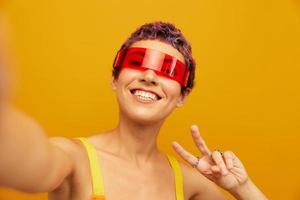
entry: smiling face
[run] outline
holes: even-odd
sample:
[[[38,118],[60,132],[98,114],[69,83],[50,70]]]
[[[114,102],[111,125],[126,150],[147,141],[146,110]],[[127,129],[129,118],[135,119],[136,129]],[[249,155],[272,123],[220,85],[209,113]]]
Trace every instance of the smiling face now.
[[[118,79],[114,79],[112,86],[116,93],[120,109],[121,117],[125,116],[138,123],[147,124],[161,122],[173,111],[175,107],[181,106],[183,103],[184,97],[181,93],[181,86],[177,81],[158,75],[152,70],[150,69],[143,71],[133,69],[123,68],[119,74]],[[183,55],[170,45],[157,40],[143,40],[134,43],[131,47],[136,47],[147,48],[157,50],[175,57],[183,63],[184,59]]]

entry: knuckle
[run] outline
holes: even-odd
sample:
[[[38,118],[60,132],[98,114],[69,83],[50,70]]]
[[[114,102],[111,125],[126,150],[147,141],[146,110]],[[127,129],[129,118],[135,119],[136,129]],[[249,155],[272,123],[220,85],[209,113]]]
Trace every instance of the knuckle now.
[[[211,157],[216,157],[216,158],[220,156],[221,156],[221,152],[217,150],[214,150],[211,155],[213,156]]]
[[[216,150],[215,149],[212,153],[213,156],[217,155],[219,152]]]
[[[226,152],[231,155],[235,154],[232,152],[233,151],[228,150]]]
[[[224,156],[228,156],[227,157],[232,155],[232,152],[230,151],[224,151],[223,154]]]

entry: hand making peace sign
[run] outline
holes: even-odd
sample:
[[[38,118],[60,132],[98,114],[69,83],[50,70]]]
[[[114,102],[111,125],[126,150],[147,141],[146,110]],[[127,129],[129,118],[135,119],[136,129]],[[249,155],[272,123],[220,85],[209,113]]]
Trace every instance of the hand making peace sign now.
[[[173,147],[178,154],[195,168],[206,177],[224,189],[231,190],[238,186],[242,185],[244,183],[248,180],[248,176],[246,171],[243,165],[233,152],[229,151],[221,152],[217,150],[211,152],[207,146],[203,138],[202,138],[196,125],[191,126],[191,131],[193,139],[197,147],[202,154],[202,157],[197,157],[193,155],[184,149],[181,145],[176,142],[173,142]]]

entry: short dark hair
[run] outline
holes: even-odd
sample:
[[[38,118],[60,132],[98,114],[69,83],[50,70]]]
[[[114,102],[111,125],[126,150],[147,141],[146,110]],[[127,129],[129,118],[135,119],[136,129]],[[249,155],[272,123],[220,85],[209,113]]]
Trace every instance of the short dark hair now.
[[[192,50],[191,46],[181,32],[180,29],[176,28],[173,24],[165,22],[153,22],[151,23],[147,23],[143,25],[130,35],[128,39],[122,44],[120,50],[128,48],[134,43],[141,40],[156,40],[156,39],[171,45],[179,51],[184,57],[186,65],[190,71],[190,74],[188,79],[187,86],[181,89],[182,94],[186,94],[192,89],[194,85],[195,71],[195,61],[192,55]],[[113,68],[113,74],[114,78],[118,78],[120,72],[120,68]]]

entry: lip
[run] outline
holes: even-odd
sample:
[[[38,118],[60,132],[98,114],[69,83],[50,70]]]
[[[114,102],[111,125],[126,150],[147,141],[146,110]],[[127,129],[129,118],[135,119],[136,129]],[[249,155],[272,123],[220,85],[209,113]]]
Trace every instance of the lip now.
[[[134,91],[139,90],[151,93],[157,96],[157,101],[158,101],[163,98],[163,95],[158,94],[158,92],[155,92],[155,91],[143,88],[133,88],[129,89],[129,90],[132,95],[134,92]]]

